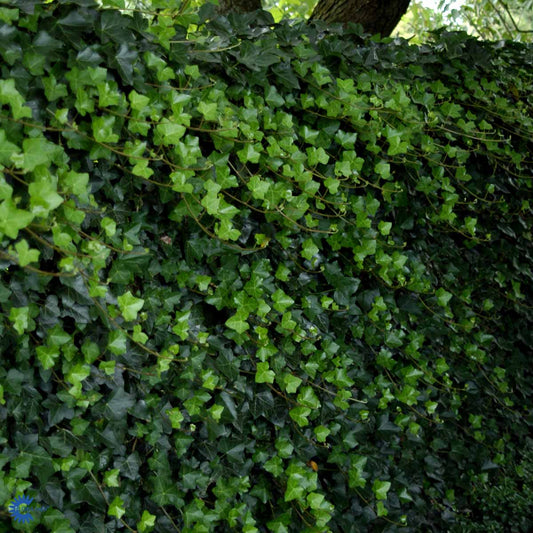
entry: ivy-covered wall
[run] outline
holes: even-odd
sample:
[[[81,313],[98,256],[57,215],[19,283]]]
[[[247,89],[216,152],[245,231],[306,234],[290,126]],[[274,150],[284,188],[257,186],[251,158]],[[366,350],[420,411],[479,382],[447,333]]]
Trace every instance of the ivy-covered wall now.
[[[195,15],[97,10],[90,0],[5,2],[0,9],[0,506],[0,531],[103,532],[194,532],[529,531],[533,514],[531,348],[533,344],[532,237],[533,48],[529,45],[478,42],[456,32],[436,34],[433,45],[411,46],[405,41],[363,41],[356,30],[285,21],[273,26],[269,15],[220,18],[208,4]],[[42,506],[25,525],[12,520],[7,504],[22,493]]]

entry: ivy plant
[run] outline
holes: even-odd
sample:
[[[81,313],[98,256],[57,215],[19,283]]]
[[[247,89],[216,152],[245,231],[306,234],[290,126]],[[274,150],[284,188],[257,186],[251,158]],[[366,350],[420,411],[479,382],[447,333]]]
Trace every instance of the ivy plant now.
[[[482,43],[461,33],[436,33],[432,43],[417,47],[401,39],[365,40],[357,29],[283,20],[276,24],[267,12],[219,18],[209,3],[191,14],[157,5],[151,11],[104,9],[87,0],[4,2],[0,12],[0,356],[0,514],[11,530],[180,532],[237,531],[250,532],[426,531],[501,524],[503,530],[527,531],[531,526],[531,348],[533,344],[532,211],[533,56],[530,44]],[[49,507],[26,525],[8,522],[7,504],[21,492]]]

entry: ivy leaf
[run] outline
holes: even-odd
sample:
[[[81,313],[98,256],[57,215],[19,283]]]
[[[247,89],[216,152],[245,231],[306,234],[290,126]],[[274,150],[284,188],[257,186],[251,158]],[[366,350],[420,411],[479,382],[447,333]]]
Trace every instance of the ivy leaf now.
[[[302,379],[298,377],[291,374],[286,374],[284,377],[285,391],[288,393],[295,393],[302,382]]]
[[[207,180],[203,187],[208,191],[206,195],[202,198],[201,205],[205,207],[208,214],[213,215],[218,215],[221,202],[221,198],[218,196],[218,192],[221,190],[221,186],[211,180]]]
[[[262,148],[260,143],[255,144],[247,143],[244,148],[236,152],[239,158],[242,163],[248,163],[246,162],[254,163],[258,163],[261,153]]]
[[[417,404],[417,399],[420,394],[420,392],[411,385],[405,385],[402,389],[397,395],[397,399],[402,402],[410,406]]]
[[[377,504],[376,509],[377,507],[377,516],[379,517],[388,515],[388,511],[383,502],[382,501],[378,501]]]
[[[93,363],[100,355],[100,349],[97,343],[89,340],[86,340],[81,347],[82,354],[84,355],[84,360],[89,364]]]
[[[274,381],[275,375],[274,371],[270,370],[268,362],[261,362],[257,364],[257,368],[255,378],[256,383],[273,383]]]
[[[192,184],[187,182],[188,174],[184,171],[175,171],[170,174],[170,178],[173,183],[172,189],[177,192],[191,193],[195,190]]]
[[[309,167],[315,167],[318,163],[327,164],[329,160],[329,156],[322,147],[317,148],[313,146],[307,148],[308,162]]]
[[[132,336],[133,340],[141,344],[145,344],[148,339],[148,335],[145,334],[142,330],[142,328],[140,324],[138,324],[134,326]]]
[[[264,467],[266,471],[276,476],[280,476],[283,471],[283,463],[282,458],[275,454],[272,458],[265,462]]]
[[[127,338],[124,332],[120,330],[114,330],[109,333],[107,347],[113,354],[117,355],[121,355],[125,353],[127,348]]]
[[[263,200],[269,189],[271,185],[269,181],[263,180],[257,175],[253,175],[248,181],[247,186],[252,193],[253,198]]]
[[[375,495],[378,500],[383,500],[387,499],[387,494],[391,486],[391,482],[387,481],[383,481],[376,479],[373,484],[372,489]]]
[[[319,249],[315,244],[312,239],[306,239],[303,243],[302,249],[301,256],[311,261],[316,254],[318,254],[319,250]]]
[[[303,405],[312,409],[318,409],[321,405],[319,400],[312,388],[313,387],[307,386],[302,388],[297,398],[298,403]]]
[[[154,143],[158,145],[168,146],[178,144],[186,130],[185,126],[171,122],[167,119],[164,119],[161,123],[156,126],[155,130]]]
[[[211,416],[215,422],[218,422],[220,419],[224,410],[224,407],[220,405],[215,404],[209,408],[209,412]]]
[[[57,359],[58,359],[60,355],[60,351],[59,347],[53,346],[38,346],[36,349],[37,356],[42,366],[46,370],[53,368]]]
[[[113,516],[120,520],[125,513],[124,502],[119,496],[116,496],[110,504],[108,510],[108,515]]]
[[[300,499],[304,495],[305,491],[299,480],[298,476],[291,476],[287,482],[287,486],[284,497],[284,501],[287,502]]]
[[[145,109],[151,101],[149,97],[145,95],[139,94],[137,91],[133,90],[129,93],[128,97],[132,109],[137,111],[141,111]]]
[[[208,103],[203,101],[199,101],[197,109],[203,115],[204,119],[208,121],[216,121],[218,115],[217,110],[217,102]]]
[[[12,199],[10,198],[2,201],[0,205],[0,232],[11,238],[15,239],[18,235],[18,231],[28,226],[34,218],[33,214],[24,210],[18,209]]]
[[[116,367],[116,363],[115,359],[110,361],[101,361],[98,366],[100,370],[109,376],[114,376]]]
[[[392,223],[390,222],[380,221],[378,224],[378,228],[380,232],[383,236],[386,236],[390,234],[391,226],[392,228]]]
[[[17,252],[18,256],[18,261],[20,266],[25,266],[32,262],[37,262],[40,255],[40,250],[30,249],[27,241],[24,239],[15,244],[15,248]]]
[[[110,218],[109,217],[105,217],[101,220],[100,224],[103,229],[108,237],[113,237],[113,236],[116,232],[116,222]]]
[[[119,135],[113,131],[114,126],[115,122],[115,116],[110,116],[105,116],[93,117],[92,123],[92,127],[94,138],[97,142],[104,143],[117,143],[119,140]]]
[[[294,300],[289,296],[281,289],[279,289],[272,295],[272,299],[274,302],[274,309],[282,313],[285,312],[286,309],[294,304]]]
[[[135,50],[130,48],[127,43],[121,43],[117,53],[115,57],[116,63],[118,68],[117,69],[121,77],[126,83],[131,84],[133,80],[132,76],[134,70],[134,66],[138,57],[138,52]]]
[[[131,321],[136,319],[138,313],[142,308],[144,304],[144,299],[134,297],[131,292],[132,291],[128,291],[117,298],[118,304],[123,316],[127,321]]]
[[[171,422],[172,428],[177,429],[181,428],[181,423],[184,419],[184,417],[179,408],[171,408],[173,409],[168,409],[166,412]]]
[[[401,502],[411,502],[414,500],[413,499],[406,488],[404,488],[406,487],[402,488],[398,494],[398,496]]]
[[[290,417],[301,427],[305,427],[305,426],[309,425],[309,421],[307,418],[310,413],[311,413],[311,409],[307,407],[302,406],[298,406],[290,410],[289,413]]]
[[[247,316],[243,316],[241,312],[237,312],[237,313],[228,319],[225,323],[225,325],[240,334],[245,333],[243,332],[251,328],[246,320]]]
[[[111,394],[106,404],[105,412],[107,417],[114,421],[120,420],[126,416],[128,409],[131,409],[135,404],[135,398],[132,394],[128,393],[121,387],[116,387]]]
[[[440,288],[434,293],[437,298],[439,305],[445,308],[448,304],[453,295],[442,288]]]
[[[113,469],[106,472],[105,471],[104,478],[104,484],[109,487],[119,487],[120,483],[119,482],[119,476],[120,470],[118,469]]]
[[[14,329],[16,330],[19,335],[23,335],[24,331],[33,329],[34,325],[33,321],[30,317],[30,308],[26,306],[17,308],[12,306],[9,316],[9,318],[13,324]]]
[[[89,173],[80,173],[70,170],[67,172],[62,174],[61,177],[60,182],[65,191],[78,196],[83,201],[88,201],[88,193]]]
[[[193,79],[195,80],[199,78],[201,74],[200,73],[198,65],[193,65],[189,64],[185,66],[184,70],[185,74],[189,76]]]
[[[231,240],[235,241],[241,236],[241,232],[234,227],[231,221],[227,219],[223,219],[221,222],[216,224],[215,231],[216,235],[221,239],[226,241]]]
[[[32,115],[31,109],[25,105],[25,100],[15,87],[15,79],[5,79],[0,81],[0,104],[9,104],[11,108],[14,120],[19,120],[26,117],[31,117]]]
[[[318,442],[322,442],[320,443],[326,442],[326,440],[328,436],[331,432],[328,428],[322,425],[321,425],[314,428],[314,432]]]
[[[62,329],[62,327],[57,323],[52,329],[48,331],[47,340],[50,345],[55,346],[62,346],[72,341],[72,336]]]
[[[11,156],[20,152],[20,148],[6,139],[6,132],[0,128],[0,164],[7,165],[11,164],[12,160]]]
[[[63,203],[64,199],[57,192],[55,185],[50,180],[40,180],[40,181],[29,184],[28,190],[30,197],[30,207],[33,213],[37,216],[46,216],[51,211],[55,209]]]
[[[308,494],[306,498],[309,505],[311,509],[320,509],[325,498],[323,494],[318,493],[314,492],[312,492]]]
[[[388,180],[390,177],[390,164],[384,161],[379,161],[374,168],[374,171],[382,177],[383,179]]]
[[[265,101],[272,107],[282,107],[285,102],[284,98],[280,95],[274,85],[269,85],[267,90],[265,89],[266,94],[265,95]]]
[[[90,375],[91,371],[91,367],[87,364],[80,363],[76,365],[70,369],[66,376],[67,381],[75,385],[80,383]]]
[[[173,332],[177,335],[183,340],[185,340],[188,338],[189,326],[189,322],[188,322],[190,315],[190,311],[186,311],[182,312],[176,312],[176,322],[172,329]]]
[[[476,232],[476,225],[478,220],[479,219],[470,217],[466,217],[465,220],[465,226],[471,235],[474,236]]]
[[[152,530],[155,525],[156,520],[156,516],[152,514],[145,510],[144,510],[140,521],[136,523],[139,533],[146,533]]]
[[[376,253],[377,245],[377,241],[374,239],[364,239],[359,246],[354,247],[354,256],[357,261],[362,261],[368,256],[374,255]]]
[[[341,182],[337,179],[330,177],[328,177],[324,182],[325,185],[328,189],[331,194],[336,194],[337,192]]]

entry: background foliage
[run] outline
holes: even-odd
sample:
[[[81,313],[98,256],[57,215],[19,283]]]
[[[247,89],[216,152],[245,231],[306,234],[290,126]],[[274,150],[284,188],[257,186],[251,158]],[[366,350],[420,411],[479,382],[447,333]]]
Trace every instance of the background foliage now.
[[[484,40],[492,40],[509,39],[521,42],[533,42],[533,0],[464,0],[460,1],[440,0],[436,9],[432,9],[415,0],[411,2],[408,11],[396,28],[395,34],[408,38],[415,43],[427,41],[431,32],[444,26],[448,29],[466,31],[470,34]]]
[[[531,354],[532,336],[532,46],[514,43],[484,44],[459,33],[437,33],[431,45],[413,46],[402,40],[362,41],[357,30],[283,21],[273,28],[271,15],[215,17],[209,4],[195,14],[170,9],[145,13],[95,9],[90,0],[67,0],[46,4],[31,0],[0,8],[0,165],[0,306],[0,500],[5,530],[182,532],[235,531],[528,531],[532,524]],[[5,510],[10,499],[22,492],[51,507],[26,526],[12,524]]]

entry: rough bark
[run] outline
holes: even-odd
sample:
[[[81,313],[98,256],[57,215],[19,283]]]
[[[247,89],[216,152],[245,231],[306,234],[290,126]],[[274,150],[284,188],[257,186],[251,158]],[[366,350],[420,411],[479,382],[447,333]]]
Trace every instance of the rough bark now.
[[[319,0],[309,20],[317,19],[330,23],[345,23],[352,22],[361,24],[366,32],[373,35],[379,33],[382,37],[389,36],[409,6],[410,0]]]
[[[242,13],[251,12],[262,8],[261,0],[219,0],[219,6],[217,10],[219,13],[225,15],[230,12]]]

